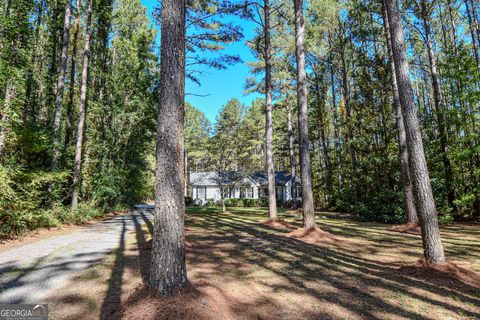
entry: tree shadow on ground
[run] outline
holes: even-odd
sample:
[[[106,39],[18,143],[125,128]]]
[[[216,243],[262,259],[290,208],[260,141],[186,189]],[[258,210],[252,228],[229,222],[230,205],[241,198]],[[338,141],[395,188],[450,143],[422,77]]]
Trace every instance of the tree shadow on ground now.
[[[297,239],[287,238],[268,226],[246,221],[244,217],[235,215],[198,214],[188,221],[187,226],[204,231],[189,235],[189,240],[200,245],[192,247],[189,253],[189,260],[193,265],[206,264],[216,264],[216,269],[225,274],[229,270],[237,270],[233,273],[232,280],[237,277],[242,263],[256,266],[269,271],[283,278],[286,283],[273,285],[271,289],[292,294],[306,294],[328,304],[335,304],[361,318],[377,319],[392,317],[423,319],[432,319],[432,315],[408,307],[385,298],[382,294],[395,294],[402,300],[416,300],[425,305],[449,311],[455,314],[473,318],[480,318],[480,306],[479,288],[453,278],[443,278],[419,279],[398,273],[398,266],[383,262],[359,257],[349,252],[348,248],[337,247],[333,249],[326,246],[309,244]],[[389,242],[388,246],[405,246],[399,238]],[[198,275],[207,281],[211,275],[207,273]],[[321,312],[315,316],[322,317],[326,315]],[[242,276],[248,278],[248,270]],[[214,254],[218,249],[222,254]]]

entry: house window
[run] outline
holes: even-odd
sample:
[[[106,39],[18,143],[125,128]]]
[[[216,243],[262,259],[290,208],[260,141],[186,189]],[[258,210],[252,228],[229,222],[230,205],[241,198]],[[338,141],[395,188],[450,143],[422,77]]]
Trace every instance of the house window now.
[[[294,188],[296,188],[296,195],[294,195],[298,198],[301,198],[302,194],[301,191],[301,187],[302,186],[298,185]]]
[[[206,199],[206,187],[197,187],[196,190],[197,193],[196,196],[197,199]]]
[[[253,187],[241,187],[240,190],[240,198],[253,198]]]
[[[277,200],[282,200],[283,196],[282,187],[276,187],[276,196]]]
[[[268,187],[260,187],[259,190],[259,197],[268,197],[269,193],[268,191]]]
[[[224,187],[222,188],[223,192],[223,198],[226,199],[234,198],[234,188],[230,187]]]

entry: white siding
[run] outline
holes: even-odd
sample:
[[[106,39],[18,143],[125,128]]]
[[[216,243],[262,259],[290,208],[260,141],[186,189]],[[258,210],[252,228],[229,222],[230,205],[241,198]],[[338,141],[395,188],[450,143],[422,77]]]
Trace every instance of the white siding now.
[[[207,199],[213,199],[216,201],[220,200],[220,188],[216,186],[211,186],[207,187]]]

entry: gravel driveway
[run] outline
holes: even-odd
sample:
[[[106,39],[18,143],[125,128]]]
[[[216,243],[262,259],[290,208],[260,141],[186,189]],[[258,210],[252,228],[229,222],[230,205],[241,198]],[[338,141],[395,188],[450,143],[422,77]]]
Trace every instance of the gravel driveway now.
[[[117,216],[107,220],[80,228],[68,234],[58,235],[6,251],[0,253],[0,303],[48,303],[44,299],[56,289],[63,286],[77,274],[118,247],[120,242],[130,230],[135,230],[135,224],[143,224],[152,219],[153,206],[143,205],[137,205],[135,209],[126,214]]]

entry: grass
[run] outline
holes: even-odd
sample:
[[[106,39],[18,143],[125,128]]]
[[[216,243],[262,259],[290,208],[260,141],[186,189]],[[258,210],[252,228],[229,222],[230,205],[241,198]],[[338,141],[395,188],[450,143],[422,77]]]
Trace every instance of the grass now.
[[[63,319],[183,319],[319,319],[480,319],[480,288],[453,278],[421,277],[400,273],[398,267],[420,259],[422,251],[420,236],[387,231],[390,226],[377,223],[359,222],[334,213],[318,213],[320,227],[334,235],[336,240],[332,242],[307,243],[287,236],[289,232],[301,226],[301,217],[282,210],[279,215],[294,227],[273,227],[259,223],[267,218],[266,208],[229,208],[230,213],[223,214],[216,208],[190,208],[186,217],[187,268],[190,285],[175,301],[163,303],[141,290],[142,277],[148,276],[149,259],[145,244],[150,237],[148,226],[138,226],[133,233],[124,237],[119,249],[113,252],[101,262],[77,277],[72,284],[52,297],[49,301],[54,318]],[[472,226],[448,226],[441,230],[447,257],[462,267],[480,273],[480,228]]]

